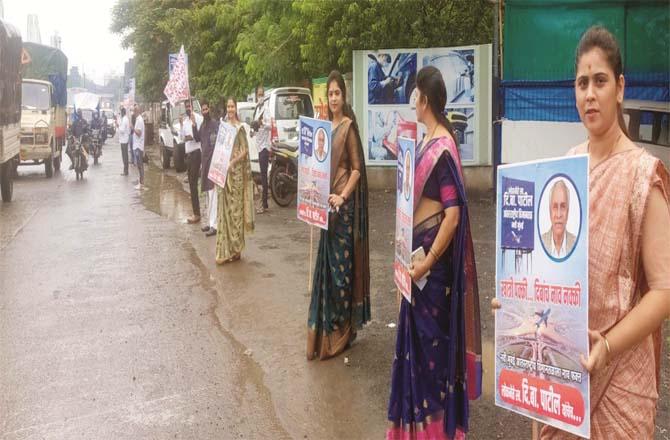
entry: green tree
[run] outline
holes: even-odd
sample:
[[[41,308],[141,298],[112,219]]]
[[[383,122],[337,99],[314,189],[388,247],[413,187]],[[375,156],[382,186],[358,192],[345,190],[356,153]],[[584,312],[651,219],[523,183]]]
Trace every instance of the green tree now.
[[[123,35],[122,43],[125,48],[132,48],[135,53],[136,65],[136,86],[139,93],[147,99],[157,101],[164,99],[163,90],[167,80],[167,65],[168,55],[174,47],[171,33],[167,28],[169,17],[175,14],[175,10],[186,9],[194,5],[194,2],[187,0],[151,0],[143,1],[121,0],[113,7],[111,31]]]
[[[133,49],[136,55],[138,91],[150,100],[163,100],[162,91],[167,81],[167,56],[182,44],[189,55],[189,70],[192,93],[216,103],[227,94],[243,98],[258,82],[270,86],[303,84],[311,78],[326,74],[331,70],[352,71],[352,50],[364,49],[442,47],[488,43],[492,38],[492,4],[485,0],[238,0],[119,0],[113,10],[113,31],[123,35],[123,44]]]

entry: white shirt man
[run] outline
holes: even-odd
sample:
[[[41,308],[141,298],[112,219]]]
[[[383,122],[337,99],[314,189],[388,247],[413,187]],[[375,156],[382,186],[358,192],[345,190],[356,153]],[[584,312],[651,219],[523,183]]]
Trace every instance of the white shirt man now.
[[[193,131],[193,125],[191,121],[186,116],[183,122],[182,134],[185,139],[188,135],[192,139],[185,142],[185,153],[188,154],[201,149],[201,144],[199,141],[195,141],[195,137]],[[193,112],[192,115],[195,119],[196,124],[196,128],[199,132],[203,121],[203,117],[200,114]]]
[[[130,128],[130,122],[128,116],[124,114],[121,119],[119,126],[119,144],[129,144]]]
[[[271,146],[271,121],[270,112],[266,110],[269,105],[268,101],[263,101],[264,93],[262,86],[258,86],[256,93],[257,101],[261,104],[259,120],[260,124],[256,136],[256,147],[258,151],[259,164],[261,177],[262,191],[262,207],[256,212],[261,213],[268,209],[268,180],[267,175],[269,162],[269,158]]]
[[[198,187],[198,178],[200,173],[201,161],[201,143],[195,139],[200,139],[199,134],[204,118],[199,114],[192,111],[190,103],[186,102],[186,111],[190,113],[190,117],[185,115],[182,121],[182,126],[181,130],[185,140],[185,152],[188,157],[188,179],[193,211],[193,215],[187,219],[187,223],[195,224],[201,221],[201,214]]]
[[[118,123],[119,140],[122,150],[122,156],[124,169],[123,171],[123,175],[128,175],[128,146],[130,135],[130,122],[127,115],[123,115],[121,118],[119,125]]]
[[[144,151],[145,137],[145,126],[143,118],[141,114],[136,117],[136,121],[134,126],[133,139],[133,149],[136,150]],[[141,133],[138,136],[137,132]]]
[[[145,126],[143,118],[138,110],[136,113],[136,119],[132,135],[133,143],[133,152],[139,176],[138,184],[134,188],[141,191],[144,187],[144,167],[143,160],[145,137]]]
[[[261,110],[261,118],[262,125],[260,125],[258,131],[256,135],[256,146],[259,153],[265,150],[269,151],[270,147],[271,127],[271,120],[269,116],[265,110]]]

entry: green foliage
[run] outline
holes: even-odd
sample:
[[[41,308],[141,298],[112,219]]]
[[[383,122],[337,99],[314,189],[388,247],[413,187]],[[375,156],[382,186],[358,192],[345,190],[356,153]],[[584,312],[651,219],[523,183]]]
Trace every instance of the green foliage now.
[[[192,93],[218,103],[228,94],[242,99],[258,82],[269,86],[305,84],[311,78],[325,75],[333,69],[352,71],[352,50],[428,47],[443,47],[489,43],[492,38],[492,4],[485,0],[243,0],[118,0],[113,10],[112,31],[123,35],[123,46],[132,48],[136,54],[138,91],[149,100],[163,100],[162,91],[167,81],[167,53],[177,52],[182,43],[189,56],[189,70]]]

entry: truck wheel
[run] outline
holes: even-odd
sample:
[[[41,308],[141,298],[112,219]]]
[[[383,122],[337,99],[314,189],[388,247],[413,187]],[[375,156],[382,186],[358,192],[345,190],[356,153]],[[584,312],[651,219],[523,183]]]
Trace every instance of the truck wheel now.
[[[54,157],[53,166],[55,171],[60,171],[62,159],[62,151],[55,159]]]
[[[4,202],[11,202],[13,193],[13,175],[14,171],[13,160],[10,160],[0,165],[0,184],[2,200]]]
[[[175,170],[178,172],[182,172],[186,171],[185,154],[185,144],[176,144],[174,152],[175,158],[174,156]]]
[[[50,157],[44,160],[45,169],[45,173],[47,178],[52,178],[54,169],[53,164],[53,159],[54,158]]]
[[[169,169],[170,167],[170,153],[165,146],[161,143],[160,147],[161,149],[161,153],[162,165],[163,169]]]

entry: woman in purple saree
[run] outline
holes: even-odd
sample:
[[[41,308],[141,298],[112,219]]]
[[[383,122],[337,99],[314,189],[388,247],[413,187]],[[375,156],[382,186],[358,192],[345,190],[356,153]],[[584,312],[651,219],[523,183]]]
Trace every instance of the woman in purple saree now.
[[[423,247],[427,258],[415,264],[410,269],[413,280],[419,280],[430,271],[423,290],[412,284],[412,301],[401,300],[395,355],[393,363],[388,417],[390,424],[386,439],[445,439],[464,438],[468,428],[469,399],[476,399],[481,393],[481,347],[478,294],[475,263],[460,158],[451,126],[442,113],[446,103],[446,90],[440,71],[430,65],[421,69],[417,77],[416,119],[426,125],[428,134],[418,146],[415,174],[413,250]]]

